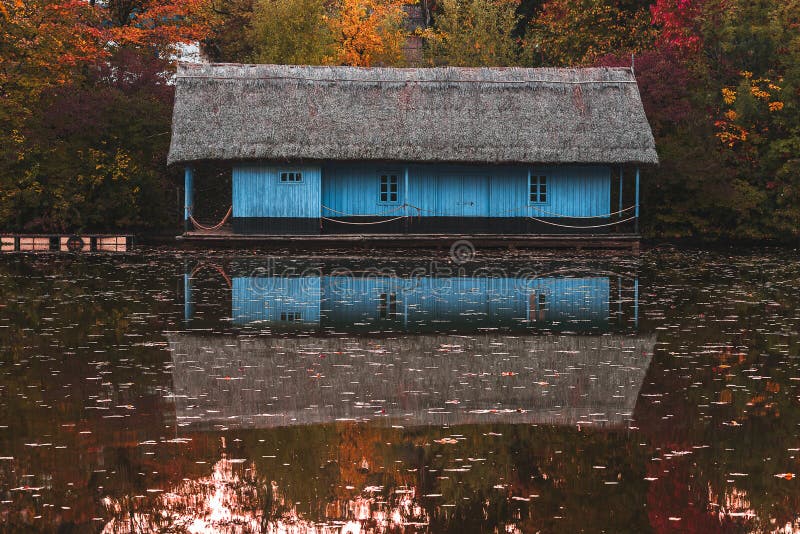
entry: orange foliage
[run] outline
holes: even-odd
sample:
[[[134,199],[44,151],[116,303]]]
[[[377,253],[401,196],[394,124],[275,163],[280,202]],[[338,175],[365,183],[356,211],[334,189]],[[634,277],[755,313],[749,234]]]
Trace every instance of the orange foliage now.
[[[105,58],[113,48],[123,46],[150,47],[165,53],[177,43],[200,40],[208,31],[210,18],[206,0],[110,0],[104,3],[81,0],[50,1],[46,0],[0,0],[0,18],[4,19],[0,32],[0,85],[20,90],[19,99],[24,102],[36,97],[43,88],[68,82],[76,75],[76,68]]]
[[[396,64],[402,61],[402,46],[406,36],[402,25],[405,15],[403,7],[409,0],[341,0],[337,14],[329,21],[337,46],[334,62],[340,64],[366,67],[383,64]]]
[[[210,32],[211,12],[207,0],[116,0],[109,3],[109,7],[118,6],[118,10],[99,8],[98,15],[107,19],[111,17],[112,24],[107,33],[107,39],[117,43],[138,46],[148,46],[169,47],[176,43],[197,41],[205,37]]]
[[[721,90],[723,102],[722,118],[714,122],[717,129],[716,137],[726,146],[731,149],[743,148],[745,144],[753,141],[769,130],[769,115],[781,111],[785,105],[780,99],[781,87],[768,78],[754,78],[752,72],[744,71],[740,73],[742,81],[738,89],[727,87]],[[749,97],[750,108],[746,114],[738,111],[733,108],[741,102],[742,97]]]

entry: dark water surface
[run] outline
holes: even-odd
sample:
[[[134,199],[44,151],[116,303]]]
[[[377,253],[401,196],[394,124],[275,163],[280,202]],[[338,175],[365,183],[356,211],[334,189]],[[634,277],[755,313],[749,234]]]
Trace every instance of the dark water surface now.
[[[412,253],[367,258],[152,251],[113,256],[19,255],[0,257],[0,529],[11,532],[573,532],[792,532],[800,529],[800,255],[796,251],[766,250],[729,253],[660,249],[632,258],[549,255],[485,255],[460,267],[443,254],[426,257]]]

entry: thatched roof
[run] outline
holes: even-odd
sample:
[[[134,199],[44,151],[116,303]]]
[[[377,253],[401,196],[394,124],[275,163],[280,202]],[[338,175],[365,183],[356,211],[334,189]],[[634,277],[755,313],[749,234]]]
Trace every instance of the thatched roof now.
[[[644,112],[636,80],[629,68],[556,69],[552,68],[421,68],[413,69],[220,64],[202,65],[182,64],[178,69],[169,163],[203,160],[367,160],[473,163],[658,163],[654,140]]]
[[[266,427],[331,423],[342,419],[398,421],[407,426],[493,422],[501,423],[588,424],[604,427],[623,427],[631,417],[654,350],[655,336],[510,336],[494,333],[469,336],[429,335],[388,338],[251,337],[173,333],[167,335],[172,355],[172,372],[177,422],[205,429],[219,424],[234,427]]]

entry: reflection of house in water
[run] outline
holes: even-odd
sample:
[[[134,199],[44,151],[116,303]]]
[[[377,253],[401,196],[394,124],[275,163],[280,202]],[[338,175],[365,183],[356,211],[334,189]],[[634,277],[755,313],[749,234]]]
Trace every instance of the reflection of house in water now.
[[[357,330],[377,331],[396,327],[402,331],[450,331],[454,329],[472,331],[476,328],[516,328],[530,326],[559,330],[584,330],[609,327],[609,277],[555,278],[527,279],[476,277],[422,277],[406,278],[388,277],[315,276],[311,277],[248,277],[234,278],[232,282],[232,318],[236,326],[254,325],[259,322],[274,329],[285,327],[296,329],[298,323],[307,326],[340,329],[346,332]]]
[[[173,374],[178,422],[195,427],[232,426],[261,427],[326,423],[342,420],[386,419],[408,426],[491,422],[623,426],[633,411],[653,351],[654,337],[629,332],[636,323],[638,289],[634,280],[624,287],[616,277],[596,276],[533,278],[450,277],[319,276],[234,277],[231,282],[231,313],[234,326],[248,328],[235,334],[182,333],[169,335],[174,366]],[[194,296],[187,290],[187,318],[191,318]]]

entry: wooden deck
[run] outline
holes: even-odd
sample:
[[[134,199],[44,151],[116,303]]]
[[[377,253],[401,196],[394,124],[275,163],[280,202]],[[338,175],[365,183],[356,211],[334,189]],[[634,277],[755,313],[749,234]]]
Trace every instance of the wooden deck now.
[[[313,248],[318,247],[367,247],[384,248],[429,247],[438,248],[449,247],[458,241],[467,241],[476,247],[501,248],[539,248],[548,249],[559,248],[584,249],[619,249],[628,250],[638,253],[641,239],[640,234],[569,234],[547,235],[491,234],[343,234],[295,235],[235,234],[229,231],[215,232],[188,232],[176,237],[180,242],[222,247],[245,246]]]
[[[67,252],[71,253],[92,252],[125,252],[131,250],[134,236],[125,234],[120,235],[98,234],[1,234],[0,239],[0,253],[29,252],[41,253],[46,252]]]

